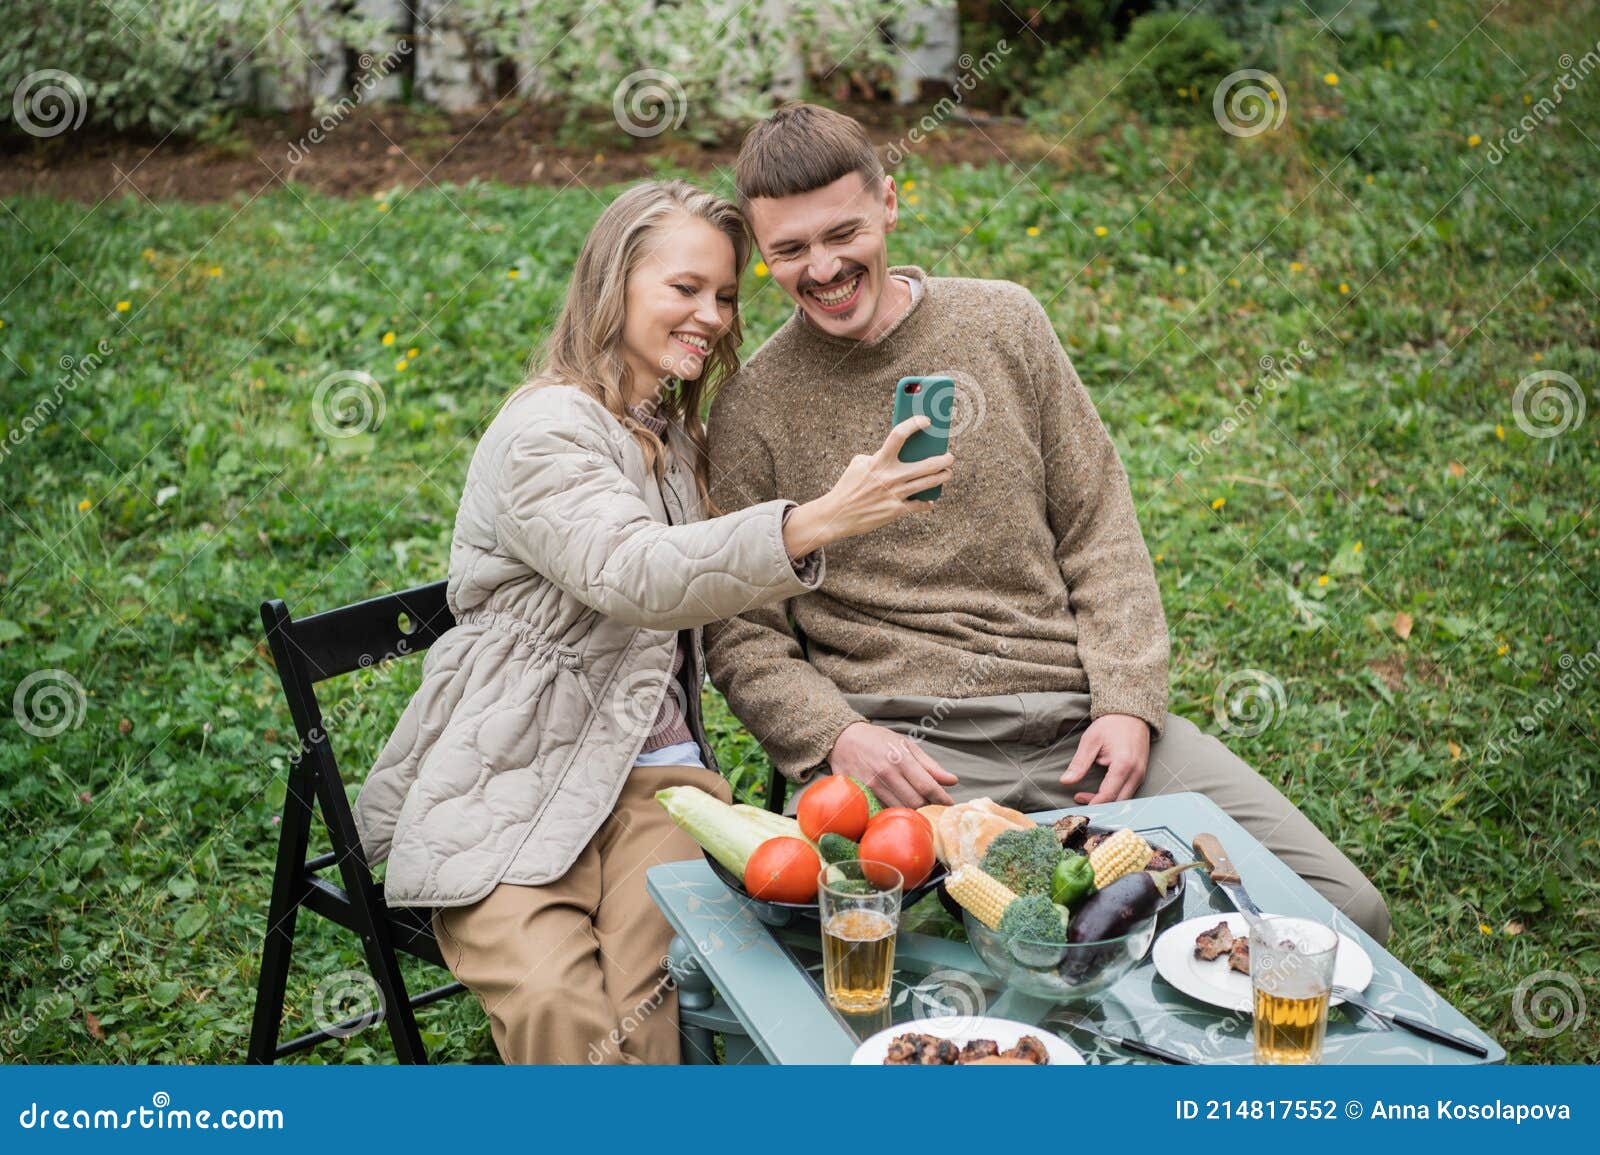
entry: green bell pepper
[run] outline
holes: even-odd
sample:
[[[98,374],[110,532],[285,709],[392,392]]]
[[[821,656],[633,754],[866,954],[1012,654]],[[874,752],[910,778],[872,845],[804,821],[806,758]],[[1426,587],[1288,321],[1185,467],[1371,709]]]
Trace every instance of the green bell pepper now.
[[[1067,854],[1056,864],[1051,881],[1051,897],[1053,902],[1070,907],[1089,895],[1094,889],[1094,871],[1087,856],[1080,854]]]

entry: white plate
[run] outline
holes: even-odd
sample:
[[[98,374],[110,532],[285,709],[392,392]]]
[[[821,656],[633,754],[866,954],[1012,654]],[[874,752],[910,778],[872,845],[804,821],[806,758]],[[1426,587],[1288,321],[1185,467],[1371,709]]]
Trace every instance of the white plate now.
[[[1226,954],[1209,961],[1195,957],[1195,942],[1198,935],[1225,920],[1236,937],[1248,935],[1248,924],[1244,915],[1237,912],[1223,914],[1219,912],[1187,920],[1171,927],[1157,938],[1150,956],[1160,976],[1178,990],[1198,1000],[1226,1009],[1247,1013],[1254,1011],[1250,977],[1229,967]],[[1374,973],[1372,960],[1358,942],[1341,932],[1335,960],[1334,984],[1360,992],[1370,984]],[[1336,1006],[1344,1001],[1334,996],[1329,1005]]]
[[[958,1046],[975,1039],[993,1039],[1002,1051],[1009,1049],[1024,1035],[1032,1035],[1044,1043],[1051,1065],[1084,1065],[1085,1061],[1079,1051],[1064,1039],[1039,1027],[1007,1019],[976,1016],[949,1016],[907,1020],[874,1034],[858,1047],[851,1060],[851,1065],[882,1065],[890,1043],[894,1038],[907,1033],[922,1033],[949,1040]]]

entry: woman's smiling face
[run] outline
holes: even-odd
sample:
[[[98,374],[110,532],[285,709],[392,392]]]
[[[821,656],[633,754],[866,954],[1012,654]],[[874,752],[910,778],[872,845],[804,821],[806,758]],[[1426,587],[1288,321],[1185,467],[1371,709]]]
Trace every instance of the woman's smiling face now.
[[[656,396],[662,378],[698,379],[712,346],[725,335],[734,318],[737,301],[737,277],[734,248],[728,236],[701,218],[677,215],[656,228],[646,243],[646,250],[628,277],[625,299],[625,317],[621,341],[623,354],[634,373],[634,403]]]

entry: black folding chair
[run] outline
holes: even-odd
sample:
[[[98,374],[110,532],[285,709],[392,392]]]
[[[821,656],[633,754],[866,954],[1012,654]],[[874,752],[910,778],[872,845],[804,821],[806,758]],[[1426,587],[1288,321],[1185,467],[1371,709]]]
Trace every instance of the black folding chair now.
[[[446,602],[445,580],[294,620],[281,598],[261,605],[266,634],[300,741],[291,764],[247,1059],[265,1065],[331,1038],[345,1036],[385,1020],[401,1063],[428,1062],[413,1011],[465,989],[455,981],[410,998],[397,961],[401,951],[444,968],[426,908],[390,908],[367,867],[314,687],[323,681],[424,651],[456,624]],[[297,919],[302,907],[359,934],[380,1002],[377,1010],[315,1030],[284,1043],[278,1042]],[[680,1010],[687,1052],[702,1060],[710,1055],[709,1032],[737,1029],[737,1022],[721,1014],[707,996]],[[332,850],[308,859],[314,806],[320,805]],[[768,808],[782,812],[787,783],[774,767],[768,789]],[[320,875],[336,866],[342,886]]]
[[[410,1065],[428,1062],[413,1010],[466,989],[455,981],[410,998],[398,963],[399,951],[445,967],[432,932],[429,909],[390,908],[367,866],[315,692],[316,683],[426,650],[455,623],[446,601],[446,582],[441,581],[295,620],[280,598],[261,605],[266,635],[300,740],[291,763],[247,1061],[264,1064],[385,1020],[399,1060]],[[302,907],[359,934],[379,999],[378,1009],[278,1043],[297,919]],[[332,851],[307,858],[314,806],[320,805]],[[336,867],[340,885],[321,875]]]

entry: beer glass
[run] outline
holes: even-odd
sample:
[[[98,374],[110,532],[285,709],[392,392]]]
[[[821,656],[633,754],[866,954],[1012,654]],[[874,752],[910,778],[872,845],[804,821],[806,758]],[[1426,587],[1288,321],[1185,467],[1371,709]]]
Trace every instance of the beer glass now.
[[[1280,917],[1260,919],[1250,928],[1250,970],[1253,995],[1253,1029],[1255,1062],[1263,1064],[1313,1064],[1321,1062],[1338,936],[1332,929],[1309,919]]]
[[[838,1011],[855,1015],[876,1012],[888,1005],[893,969],[894,941],[900,913],[903,879],[899,871],[888,864],[861,860],[850,860],[828,865],[820,872],[818,893],[824,967],[824,989],[829,1002]]]

